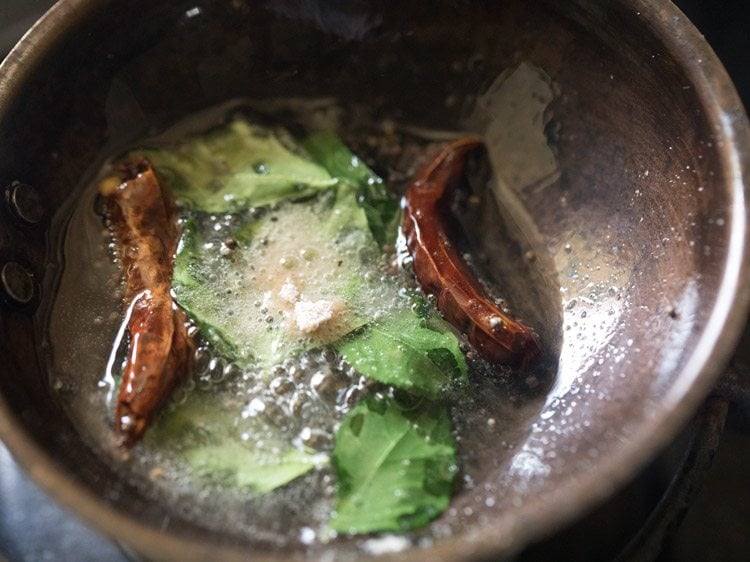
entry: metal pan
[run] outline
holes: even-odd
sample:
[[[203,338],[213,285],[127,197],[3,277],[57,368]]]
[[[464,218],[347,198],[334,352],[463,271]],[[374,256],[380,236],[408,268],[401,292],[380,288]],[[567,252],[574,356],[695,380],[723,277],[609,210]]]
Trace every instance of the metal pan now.
[[[42,19],[3,63],[0,79],[0,182],[7,186],[0,224],[0,265],[4,298],[0,326],[0,436],[31,476],[56,498],[104,532],[148,557],[177,560],[319,558],[324,548],[339,557],[363,555],[356,540],[339,539],[322,548],[291,544],[278,551],[253,537],[218,533],[201,524],[170,513],[117,476],[80,438],[53,392],[38,338],[44,322],[39,309],[54,286],[49,277],[55,257],[48,246],[49,235],[65,218],[61,213],[103,151],[192,112],[236,97],[263,100],[279,97],[340,97],[404,128],[479,132],[485,136],[495,178],[487,207],[504,221],[486,221],[474,240],[487,255],[489,270],[515,295],[532,295],[516,304],[531,316],[553,358],[554,374],[531,391],[526,380],[505,407],[496,441],[473,459],[474,488],[465,485],[439,523],[452,532],[402,556],[424,560],[507,556],[554,530],[611,494],[672,438],[712,387],[743,327],[748,304],[747,204],[743,190],[750,173],[750,138],[747,118],[724,70],[692,24],[668,1],[474,2],[194,2],[153,3],[140,0],[63,0]],[[474,440],[486,441],[487,433],[477,424]],[[476,490],[493,489],[492,501]]]

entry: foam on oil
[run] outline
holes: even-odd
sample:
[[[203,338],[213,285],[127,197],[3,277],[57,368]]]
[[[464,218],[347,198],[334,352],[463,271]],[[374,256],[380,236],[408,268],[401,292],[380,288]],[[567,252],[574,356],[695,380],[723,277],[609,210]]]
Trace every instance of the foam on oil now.
[[[66,227],[62,250],[64,265],[49,315],[48,338],[51,354],[52,385],[82,435],[128,481],[176,516],[192,520],[207,528],[277,545],[317,543],[325,532],[336,484],[332,468],[325,462],[279,489],[260,495],[196,473],[184,457],[190,435],[162,443],[155,430],[123,460],[113,447],[112,409],[125,350],[111,349],[122,323],[121,274],[112,252],[111,239],[97,211],[95,181],[78,200]],[[332,452],[333,436],[340,421],[365,393],[393,391],[362,377],[330,350],[311,350],[289,359],[279,354],[272,368],[257,369],[229,362],[200,339],[196,352],[196,367],[190,379],[178,389],[156,426],[191,399],[212,405],[228,419],[227,432],[237,440],[271,443],[282,442],[324,458]],[[453,395],[451,411],[459,452],[461,494],[476,494],[480,503],[489,507],[503,490],[475,486],[506,461],[525,433],[517,419],[531,417],[538,406],[525,398],[511,378],[470,359],[470,385]],[[287,280],[314,299],[327,299],[326,284],[335,279],[329,270],[333,257],[312,231],[294,226],[315,223],[314,211],[297,209],[291,214],[279,213],[281,224],[258,239],[267,238],[256,263],[258,280],[273,285],[273,299],[264,304],[264,289],[232,313],[251,331],[269,318],[281,329],[288,329],[289,307],[277,298]],[[416,165],[412,162],[400,170],[392,130],[381,144],[378,140],[383,128],[367,123],[345,140],[370,163],[386,163],[394,177],[407,177]],[[237,215],[208,216],[202,230],[215,232],[209,243],[218,266],[227,267],[227,240],[239,220]],[[405,544],[427,545],[436,537],[447,536],[461,529],[467,514],[452,507],[442,517],[422,531],[407,535]],[[356,313],[374,314],[399,302],[399,294],[385,289]],[[202,129],[209,119],[204,114],[164,133],[164,142],[173,142],[186,133]],[[388,265],[379,270],[357,270],[370,285],[377,286]],[[403,151],[418,155],[430,143],[412,137]],[[519,377],[530,386],[536,385],[535,377]],[[357,257],[351,255],[347,266],[357,268]],[[404,273],[400,282],[409,283],[409,275]],[[227,290],[240,290],[229,282]],[[328,114],[346,115],[339,110]]]

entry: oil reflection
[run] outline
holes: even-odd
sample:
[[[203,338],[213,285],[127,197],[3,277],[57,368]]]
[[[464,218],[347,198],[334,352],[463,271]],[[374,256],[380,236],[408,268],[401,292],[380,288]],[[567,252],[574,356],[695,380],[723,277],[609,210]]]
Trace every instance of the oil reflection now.
[[[515,67],[507,70],[498,76],[484,94],[478,97],[471,115],[467,121],[471,129],[482,131],[488,150],[489,157],[498,180],[494,190],[503,204],[510,191],[520,197],[529,190],[541,189],[554,183],[559,178],[559,170],[555,156],[545,133],[551,117],[547,110],[555,95],[555,89],[552,79],[540,68],[524,62]]]
[[[630,284],[632,269],[602,237],[602,233],[587,225],[586,220],[557,225],[559,232],[552,238],[543,232],[537,221],[554,200],[565,206],[564,194],[559,191],[560,171],[551,130],[556,126],[550,108],[557,94],[557,87],[544,70],[526,62],[499,75],[478,99],[467,121],[469,129],[483,133],[493,174],[490,187],[504,224],[503,235],[519,242],[534,254],[534,261],[522,276],[516,271],[515,279],[523,278],[524,287],[515,287],[515,291],[535,292],[532,308],[522,311],[537,326],[545,346],[557,359],[556,375],[535,422],[530,424],[529,433],[512,456],[502,480],[513,483],[517,492],[524,493],[543,481],[556,461],[555,440],[567,431],[580,429],[567,421],[580,401],[597,397],[595,379],[624,360],[632,342],[620,342],[616,338],[629,305],[626,289]],[[500,229],[484,229],[488,241]],[[506,275],[502,282],[513,288],[514,277]],[[502,250],[492,255],[503,256]]]
[[[601,374],[600,367],[605,363],[605,359],[618,363],[624,355],[624,350],[608,346],[620,325],[622,316],[628,302],[623,287],[629,286],[630,272],[603,259],[594,234],[576,233],[556,253],[555,262],[560,272],[561,292],[563,299],[563,333],[556,380],[548,395],[545,411],[585,377],[596,378]]]

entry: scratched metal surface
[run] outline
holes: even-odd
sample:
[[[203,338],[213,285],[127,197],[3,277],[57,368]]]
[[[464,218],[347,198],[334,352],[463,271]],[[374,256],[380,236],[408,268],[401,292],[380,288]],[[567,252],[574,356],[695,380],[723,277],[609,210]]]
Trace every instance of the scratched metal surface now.
[[[4,448],[0,444],[0,560],[3,554],[11,561],[58,560],[126,560],[123,554],[107,540],[90,530],[65,511],[57,507],[23,475]],[[8,44],[13,34],[20,33],[30,21],[28,12],[13,10],[15,3],[4,0],[0,9],[0,28],[12,29],[1,35],[0,49]],[[738,34],[737,40],[747,46],[747,38]],[[3,20],[1,16],[11,14],[14,19],[10,24],[8,19]],[[738,51],[732,51],[731,43],[726,56],[731,57]],[[699,6],[699,2],[684,2],[687,9],[691,3]],[[35,9],[46,2],[33,2]],[[722,44],[726,44],[726,37],[722,37]],[[702,13],[696,8],[696,14]]]
[[[29,479],[13,459],[5,446],[0,441],[0,562],[34,562],[49,561],[72,562],[96,562],[101,561],[124,562],[128,560],[113,543],[81,522],[74,516],[54,502]],[[53,0],[0,0],[0,60],[15,43],[33,24],[40,15],[52,4]]]

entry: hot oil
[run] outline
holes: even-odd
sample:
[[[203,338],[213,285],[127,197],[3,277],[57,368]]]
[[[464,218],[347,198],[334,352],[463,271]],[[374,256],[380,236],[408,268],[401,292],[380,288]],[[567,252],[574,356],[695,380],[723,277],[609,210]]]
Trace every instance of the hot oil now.
[[[256,494],[199,477],[183,458],[185,442],[162,443],[148,436],[124,458],[114,447],[112,416],[123,352],[112,349],[122,325],[122,284],[119,266],[113,255],[110,236],[97,212],[96,181],[92,181],[72,210],[63,235],[62,250],[64,265],[48,318],[51,384],[83,437],[126,479],[176,517],[190,519],[205,527],[274,544],[315,543],[323,537],[332,538],[326,527],[335,492],[335,476],[330,464],[321,464],[318,468],[267,494]],[[206,341],[199,340],[194,373],[177,391],[156,426],[192,396],[210,397],[218,409],[234,412],[231,431],[239,440],[264,438],[251,432],[253,419],[262,420],[277,435],[282,434],[292,446],[330,456],[337,425],[363,395],[393,391],[363,378],[331,351],[314,350],[281,362],[269,373],[240,367],[217,354]],[[506,464],[538,409],[543,380],[532,374],[510,373],[488,366],[470,355],[470,382],[448,396],[459,453],[460,491],[450,510],[424,530],[409,534],[402,546],[429,544],[433,537],[444,537],[460,530],[472,516],[472,502],[489,506],[503,490],[501,482],[489,485],[486,481]],[[263,108],[294,116],[292,126],[338,128],[349,146],[398,190],[435,146],[427,136],[404,132],[393,123],[373,121],[363,109],[342,108],[330,100],[315,105],[316,111],[308,112],[309,104],[279,102]],[[234,104],[195,116],[149,141],[170,143],[246,108]],[[236,219],[234,215],[208,217],[216,231],[217,253]],[[402,272],[404,284],[410,283],[409,273]]]

